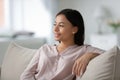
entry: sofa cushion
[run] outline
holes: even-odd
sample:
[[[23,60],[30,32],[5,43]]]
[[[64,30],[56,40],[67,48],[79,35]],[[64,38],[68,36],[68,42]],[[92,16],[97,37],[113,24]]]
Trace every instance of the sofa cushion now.
[[[37,50],[35,49],[29,49],[18,45],[13,42],[11,43],[10,44],[6,53],[2,64],[1,73],[1,80],[17,80],[21,79],[19,78],[21,74],[27,66],[29,62],[33,56],[34,54]]]
[[[83,75],[80,80],[120,80],[120,51],[118,47],[116,46],[111,49],[105,52],[105,53],[98,56],[92,60],[90,62],[87,67],[86,71]]]

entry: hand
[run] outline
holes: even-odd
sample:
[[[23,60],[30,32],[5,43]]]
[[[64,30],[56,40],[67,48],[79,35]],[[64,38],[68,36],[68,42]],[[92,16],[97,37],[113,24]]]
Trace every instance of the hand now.
[[[76,76],[82,76],[85,71],[88,64],[91,59],[100,54],[94,53],[86,53],[84,54],[79,58],[76,60],[73,66],[72,71]]]

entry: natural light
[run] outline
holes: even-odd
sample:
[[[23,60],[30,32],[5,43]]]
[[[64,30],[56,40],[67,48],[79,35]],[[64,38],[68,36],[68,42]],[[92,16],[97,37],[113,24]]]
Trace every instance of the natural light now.
[[[3,1],[6,3],[4,3],[5,5],[5,25],[1,28],[0,29],[1,32],[0,33],[5,33],[7,32],[8,34],[9,30],[12,34],[12,32],[21,31],[30,31],[35,33],[35,35],[42,37],[46,37],[50,36],[51,28],[52,27],[51,24],[52,20],[51,22],[51,14],[49,10],[46,10],[48,9],[44,6],[46,5],[43,5],[42,0],[14,0],[12,1],[8,0]]]
[[[36,34],[37,35],[45,37],[46,35],[46,37],[49,36],[50,31],[51,27],[51,20],[50,13],[46,10],[45,6],[43,6],[42,2],[41,4],[39,0],[32,0],[31,2],[29,1],[28,3],[28,0],[25,4],[24,15],[24,25],[25,27],[24,28],[25,30],[34,31]]]

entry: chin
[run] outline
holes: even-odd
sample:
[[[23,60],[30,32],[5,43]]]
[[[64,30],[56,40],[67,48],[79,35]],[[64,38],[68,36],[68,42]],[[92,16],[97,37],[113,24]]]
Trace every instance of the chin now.
[[[54,39],[57,41],[59,41],[59,39]]]
[[[60,39],[56,38],[55,39],[56,41],[60,41]]]

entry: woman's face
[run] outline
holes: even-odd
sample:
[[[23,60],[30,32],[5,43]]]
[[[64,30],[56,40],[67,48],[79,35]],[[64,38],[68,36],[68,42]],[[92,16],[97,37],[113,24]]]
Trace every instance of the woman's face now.
[[[64,15],[61,14],[57,16],[55,20],[54,27],[53,29],[54,33],[55,40],[59,41],[63,41],[74,40],[74,31],[76,34],[77,30],[77,27],[74,27],[67,19]]]

